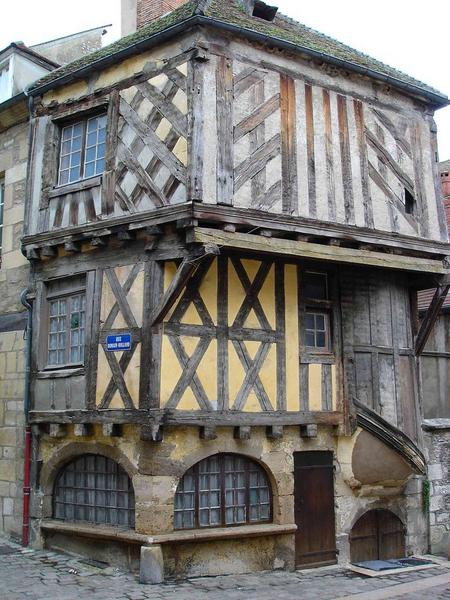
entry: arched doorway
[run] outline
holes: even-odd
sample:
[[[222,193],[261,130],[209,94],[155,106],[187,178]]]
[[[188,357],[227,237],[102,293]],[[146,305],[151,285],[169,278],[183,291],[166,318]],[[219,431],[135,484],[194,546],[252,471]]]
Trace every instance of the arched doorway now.
[[[395,514],[388,510],[380,509],[375,509],[367,512],[357,520],[352,529],[350,535],[350,555],[352,563],[370,560],[386,560],[390,559],[401,558],[405,556],[405,528],[402,522]]]

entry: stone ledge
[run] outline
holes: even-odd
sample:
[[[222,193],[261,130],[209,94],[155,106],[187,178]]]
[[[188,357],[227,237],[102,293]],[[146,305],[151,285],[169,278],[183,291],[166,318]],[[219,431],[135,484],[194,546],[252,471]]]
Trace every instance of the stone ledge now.
[[[140,534],[132,530],[98,525],[85,525],[77,523],[69,523],[51,519],[41,521],[41,529],[51,533],[66,533],[96,539],[110,540],[141,545],[149,545],[171,543],[183,543],[227,539],[235,539],[243,537],[258,537],[291,534],[296,532],[298,526],[294,524],[276,524],[270,523],[266,524],[235,526],[237,527],[212,528],[201,530],[191,530],[179,531],[151,536]]]
[[[434,419],[427,419],[423,420],[422,425],[422,429],[427,431],[440,430],[450,430],[450,418],[436,418]]]

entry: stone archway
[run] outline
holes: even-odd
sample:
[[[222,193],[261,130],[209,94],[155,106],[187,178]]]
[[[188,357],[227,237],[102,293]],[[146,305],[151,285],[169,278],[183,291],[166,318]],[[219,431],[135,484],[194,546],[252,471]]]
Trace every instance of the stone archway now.
[[[405,556],[405,527],[400,519],[392,512],[385,509],[376,509],[367,511],[354,524],[349,537],[350,545],[350,558],[352,563],[370,560],[385,560],[397,558],[401,558]]]

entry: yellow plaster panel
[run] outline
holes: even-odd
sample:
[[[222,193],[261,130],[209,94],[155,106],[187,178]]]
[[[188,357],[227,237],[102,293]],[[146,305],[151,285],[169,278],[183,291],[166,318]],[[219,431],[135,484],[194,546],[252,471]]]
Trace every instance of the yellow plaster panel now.
[[[63,103],[70,99],[75,99],[85,95],[88,93],[88,83],[83,80],[61,88],[56,90],[52,90],[47,93],[43,96],[43,104],[47,105],[53,102]]]
[[[213,404],[216,409],[217,407],[217,340],[212,339],[197,369],[197,375],[205,391],[207,397]]]
[[[230,259],[228,262],[228,324],[232,326],[243,301],[243,288]]]
[[[178,360],[167,337],[163,335],[162,341],[161,358],[161,389],[160,393],[161,407],[165,405],[169,399],[174,388],[182,373],[182,370]]]
[[[165,118],[163,118],[157,128],[155,132],[159,138],[163,141],[165,140],[172,127],[170,122]]]
[[[276,409],[277,387],[277,368],[276,345],[272,343],[270,349],[263,364],[259,373],[259,377],[272,405],[273,409]],[[258,401],[258,411],[263,411],[263,410]]]
[[[103,347],[99,344],[98,353],[97,374],[96,397],[96,404],[99,405],[102,400],[108,384],[112,376],[112,374],[104,353]]]
[[[337,372],[336,365],[331,365],[331,375],[332,397],[332,410],[336,411],[338,408],[337,387]]]
[[[312,411],[322,411],[322,364],[309,364],[308,374],[309,392],[309,409]]]
[[[203,323],[197,309],[193,303],[190,303],[185,313],[181,319],[180,322],[184,324],[197,325],[203,325]]]
[[[300,408],[299,369],[299,343],[298,312],[297,297],[298,293],[297,270],[296,265],[285,265],[285,304],[286,308],[285,317],[286,341],[286,399],[288,411],[298,411]]]
[[[126,386],[136,408],[139,406],[139,394],[140,372],[141,344],[138,344],[136,348],[129,364],[124,374],[124,378]]]
[[[113,396],[110,403],[108,408],[113,409],[124,409],[125,407],[122,399],[119,392],[117,391],[116,391]]]
[[[127,300],[129,304],[138,325],[138,326],[142,326],[143,303],[144,291],[144,276],[143,265],[140,271],[137,276],[130,290],[127,295]]]
[[[217,259],[215,259],[211,265],[207,273],[202,282],[200,289],[200,294],[214,324],[217,324],[217,305],[218,301],[217,290],[218,283],[217,278]]]
[[[245,371],[231,341],[229,341],[228,344],[229,366],[229,397],[230,409],[234,406],[235,401],[245,376]]]
[[[179,159],[182,164],[186,166],[187,164],[187,142],[186,138],[182,137],[180,137],[177,142],[172,152]]]
[[[168,76],[163,73],[160,74],[150,79],[149,82],[151,85],[162,91],[166,85],[168,81]]]
[[[97,89],[109,86],[124,79],[131,77],[141,72],[149,58],[148,53],[135,56],[121,62],[115,64],[113,67],[106,69],[100,73],[96,82],[95,83],[95,88]]]
[[[185,92],[181,89],[179,89],[173,99],[172,102],[180,111],[182,114],[186,115],[188,110],[187,103],[187,96]]]
[[[273,330],[276,328],[275,315],[275,295],[274,266],[272,265],[265,281],[258,296],[259,299],[264,312]]]
[[[182,64],[176,67],[180,72],[181,73],[185,76],[187,76],[187,64],[188,64],[187,62]]]

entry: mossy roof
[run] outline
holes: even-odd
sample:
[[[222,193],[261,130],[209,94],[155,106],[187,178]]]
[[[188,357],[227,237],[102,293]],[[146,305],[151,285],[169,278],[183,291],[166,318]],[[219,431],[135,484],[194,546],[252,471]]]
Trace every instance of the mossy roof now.
[[[187,25],[192,17],[202,17],[211,24],[222,24],[239,29],[241,35],[250,34],[258,34],[271,39],[276,46],[277,41],[287,43],[298,50],[321,56],[325,62],[327,58],[332,62],[338,61],[348,68],[362,71],[388,79],[392,84],[396,83],[402,87],[410,88],[411,92],[422,93],[439,104],[446,104],[446,96],[435,89],[416,79],[336,40],[310,28],[278,12],[273,22],[249,15],[240,0],[189,0],[177,9],[143,27],[136,32],[86,56],[53,71],[36,82],[31,89],[37,89],[41,87],[56,87],[57,82],[63,84],[68,80],[84,74],[86,68],[93,67],[100,69],[103,63],[110,64],[116,54],[118,61],[123,53],[141,52],[143,47],[137,49],[136,44],[140,45],[175,26],[182,26],[185,21]]]

